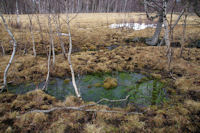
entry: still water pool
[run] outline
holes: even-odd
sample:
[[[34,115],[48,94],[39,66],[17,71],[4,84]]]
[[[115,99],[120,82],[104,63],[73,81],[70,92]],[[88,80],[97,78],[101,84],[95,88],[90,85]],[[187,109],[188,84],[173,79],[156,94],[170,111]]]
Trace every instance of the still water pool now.
[[[126,96],[130,95],[129,99],[125,102],[111,103],[107,102],[101,103],[110,106],[124,107],[128,104],[133,104],[137,106],[142,106],[155,105],[163,103],[167,98],[167,94],[165,89],[165,85],[161,82],[155,79],[149,78],[144,75],[136,73],[122,72],[111,72],[113,73],[90,74],[81,76],[76,78],[78,88],[80,89],[81,95],[84,101],[94,101],[96,102],[103,98],[105,98],[113,100],[122,99],[126,98]],[[55,97],[60,100],[64,100],[67,96],[71,95],[75,95],[75,94],[72,83],[70,81],[58,78],[54,78],[50,80],[46,93]],[[36,85],[33,83],[29,84],[23,84],[16,86],[10,86],[8,87],[9,91],[18,94],[23,94],[30,91],[35,89]],[[105,79],[107,78],[110,77],[117,80],[117,87],[110,89],[105,89],[103,86]],[[38,85],[41,89],[44,84],[45,83],[41,83]]]

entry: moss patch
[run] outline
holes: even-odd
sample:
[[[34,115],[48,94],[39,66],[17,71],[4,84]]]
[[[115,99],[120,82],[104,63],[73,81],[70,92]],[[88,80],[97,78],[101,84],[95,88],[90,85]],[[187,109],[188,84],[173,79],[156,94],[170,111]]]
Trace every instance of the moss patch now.
[[[118,84],[117,81],[117,79],[109,77],[108,77],[104,80],[103,87],[108,90],[111,89],[116,88]]]

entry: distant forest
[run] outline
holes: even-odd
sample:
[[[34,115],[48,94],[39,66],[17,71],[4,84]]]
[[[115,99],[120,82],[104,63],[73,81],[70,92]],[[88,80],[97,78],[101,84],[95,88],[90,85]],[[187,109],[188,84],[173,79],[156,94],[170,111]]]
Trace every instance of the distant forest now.
[[[17,12],[20,14],[25,14],[42,13],[40,14],[49,13],[63,13],[67,11],[70,13],[77,13],[75,12],[84,13],[91,13],[112,12],[142,12],[144,11],[144,7],[143,0],[0,0],[0,9],[3,13],[8,14],[16,14]],[[180,11],[183,5],[182,5],[180,0],[175,0],[176,2],[176,6],[175,11]],[[174,3],[174,0],[170,0],[167,4]]]

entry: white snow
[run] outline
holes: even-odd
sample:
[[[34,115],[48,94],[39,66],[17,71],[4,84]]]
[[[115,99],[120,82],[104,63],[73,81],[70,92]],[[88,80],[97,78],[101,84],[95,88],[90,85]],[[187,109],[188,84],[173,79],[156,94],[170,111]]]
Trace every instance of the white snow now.
[[[68,34],[64,33],[60,33],[61,36],[70,36]]]
[[[142,30],[148,28],[156,28],[156,24],[150,24],[140,23],[142,24],[138,23],[122,23],[120,24],[112,24],[109,26],[111,29],[122,28],[128,28],[136,30]]]

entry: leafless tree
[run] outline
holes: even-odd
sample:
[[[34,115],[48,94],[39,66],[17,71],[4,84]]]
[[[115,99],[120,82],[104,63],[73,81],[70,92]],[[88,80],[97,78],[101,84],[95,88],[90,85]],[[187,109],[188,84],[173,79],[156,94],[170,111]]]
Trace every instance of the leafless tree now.
[[[62,41],[61,34],[61,29],[60,16],[58,13],[56,17],[55,15],[55,18],[56,28],[59,40],[62,51],[63,57],[66,58],[66,53],[63,40]]]
[[[72,46],[72,39],[70,25],[70,21],[72,20],[69,19],[69,15],[66,9],[67,21],[67,27],[69,39],[69,46],[68,57],[68,61],[71,72],[72,79],[72,83],[75,90],[76,96],[79,98],[81,98],[81,96],[76,84],[75,76],[71,60]],[[66,6],[67,8],[67,3]]]
[[[19,10],[18,4],[18,0],[16,0],[16,9],[17,21],[17,25],[21,24],[20,23]]]
[[[157,45],[159,38],[162,28],[163,22],[163,14],[164,12],[161,5],[160,4],[160,0],[158,4],[155,4],[155,2],[151,0],[144,0],[144,7],[146,14],[147,18],[151,21],[155,20],[154,19],[159,17],[159,20],[158,18],[156,29],[153,36],[152,37],[152,38],[146,40],[146,43],[153,46],[156,45]],[[152,16],[150,14],[149,8],[154,8],[152,9],[156,11],[156,15]]]
[[[167,17],[167,0],[163,0],[163,10],[164,10],[163,14],[163,18],[164,28],[165,33],[164,37],[165,35],[164,39],[165,37],[165,42],[167,46],[167,52],[168,64],[168,68],[170,68],[172,54],[172,50],[170,45],[171,43],[170,42],[169,31],[169,27]]]
[[[186,31],[187,19],[188,15],[187,11],[188,13],[188,8],[185,8],[186,12],[184,18],[183,28],[183,32],[181,42],[181,48],[180,53],[180,57],[182,57],[183,50],[185,42]]]
[[[30,25],[29,28],[31,35],[33,47],[33,52],[35,58],[37,54],[36,53],[35,39],[33,31],[33,26],[32,19],[32,15],[28,14],[29,21]]]
[[[11,65],[16,52],[17,43],[14,36],[8,27],[8,26],[4,18],[2,13],[0,11],[0,16],[2,19],[4,25],[6,29],[12,40],[13,44],[13,51],[11,57],[7,66],[4,72],[4,85],[1,91],[3,91],[6,87],[7,89],[7,74],[9,69]]]
[[[54,43],[53,34],[52,23],[52,19],[53,19],[51,14],[49,14],[48,17],[48,21],[49,33],[49,37],[52,51],[53,61],[53,66],[55,63],[55,50]]]
[[[51,47],[52,46],[50,42],[49,46],[49,50],[48,59],[47,66],[48,64],[48,69],[47,73],[46,80],[42,89],[43,90],[47,90],[49,81],[50,73],[51,59],[51,50],[52,52]]]

